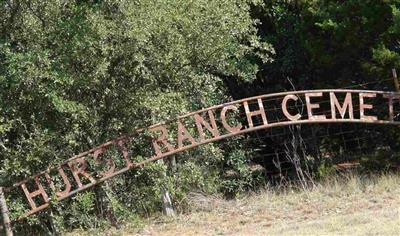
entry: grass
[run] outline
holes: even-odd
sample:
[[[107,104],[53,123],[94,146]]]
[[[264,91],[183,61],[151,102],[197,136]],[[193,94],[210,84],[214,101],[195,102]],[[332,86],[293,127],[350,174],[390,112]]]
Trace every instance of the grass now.
[[[174,218],[158,217],[147,219],[139,227],[127,225],[118,230],[114,229],[101,233],[101,235],[247,235],[400,235],[400,175],[386,175],[370,177],[360,177],[355,175],[338,177],[318,183],[312,190],[299,190],[294,186],[278,191],[271,189],[266,189],[260,192],[248,194],[235,200],[226,200],[213,196],[203,196],[197,193],[191,196],[191,209],[190,213],[180,215]],[[74,232],[73,235],[92,235],[92,233],[84,232]]]

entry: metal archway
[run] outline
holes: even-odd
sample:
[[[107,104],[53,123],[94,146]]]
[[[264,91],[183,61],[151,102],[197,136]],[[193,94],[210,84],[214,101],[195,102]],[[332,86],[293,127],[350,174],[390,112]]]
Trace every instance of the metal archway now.
[[[24,194],[30,209],[16,220],[19,220],[36,213],[50,206],[50,195],[56,196],[57,200],[62,200],[111,178],[135,168],[139,168],[144,165],[204,144],[251,132],[258,130],[291,125],[317,123],[358,123],[398,125],[400,121],[397,117],[400,113],[400,109],[396,110],[400,97],[400,93],[380,91],[362,90],[325,89],[319,90],[293,91],[263,95],[239,100],[211,107],[183,115],[164,123],[156,124],[146,128],[137,130],[133,134],[120,137],[77,155],[60,164],[5,189],[5,193],[16,190]],[[124,164],[119,167],[112,158],[105,159],[107,152],[111,149],[117,150],[120,159]],[[147,158],[141,161],[135,162],[131,158],[137,155],[135,145],[140,146],[142,151]],[[102,170],[95,173],[91,172],[88,162],[91,162],[103,166]],[[55,176],[62,179],[63,189],[57,189],[54,183]],[[51,189],[51,193],[47,189]]]

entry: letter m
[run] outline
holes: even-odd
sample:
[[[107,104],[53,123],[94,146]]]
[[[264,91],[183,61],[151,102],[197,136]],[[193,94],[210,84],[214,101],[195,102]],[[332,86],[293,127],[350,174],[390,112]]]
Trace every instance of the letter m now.
[[[354,119],[353,107],[352,100],[352,96],[350,92],[346,93],[346,96],[342,105],[341,106],[334,92],[330,92],[330,101],[331,109],[332,119],[336,119],[336,107],[339,112],[341,116],[342,119],[344,119],[346,112],[346,110],[349,110],[349,117],[350,119]]]

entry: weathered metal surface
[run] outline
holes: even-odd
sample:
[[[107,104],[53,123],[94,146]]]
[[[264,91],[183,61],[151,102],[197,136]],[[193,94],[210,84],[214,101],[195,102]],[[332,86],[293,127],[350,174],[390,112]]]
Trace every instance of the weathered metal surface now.
[[[267,125],[268,123],[265,111],[261,97],[257,99],[257,105],[258,103],[259,110],[250,111],[249,104],[248,106],[248,101],[244,101],[243,104],[245,111],[248,123],[250,128],[254,127],[253,122],[252,120],[254,116],[260,116],[262,117],[263,125]]]
[[[209,124],[201,115],[197,114],[194,115],[194,117],[196,125],[199,135],[200,141],[202,141],[206,140],[206,136],[204,132],[203,126],[210,132],[212,133],[213,137],[216,137],[220,135],[213,112],[211,111],[207,111],[210,122]]]
[[[400,93],[377,91],[353,90],[335,90],[296,91],[271,94],[248,98],[208,108],[181,116],[174,120],[137,130],[134,134],[121,137],[75,156],[58,166],[42,172],[9,188],[8,191],[21,190],[25,195],[30,208],[26,213],[18,218],[21,219],[44,209],[50,205],[49,196],[56,196],[58,200],[62,200],[115,176],[146,164],[195,147],[204,144],[257,130],[296,124],[319,123],[343,123],[400,124],[400,121],[395,120],[397,113],[395,109],[400,99]],[[138,154],[134,152],[135,149],[129,146],[132,141],[140,142],[140,148],[150,147],[151,151],[147,159],[135,163],[133,159]],[[384,107],[387,112],[383,114],[377,114],[371,101],[378,96],[388,102]],[[282,118],[276,120],[271,120],[271,114],[268,109],[268,101],[278,101],[278,107],[270,111]],[[106,155],[112,147],[119,153],[118,162],[125,164],[117,166],[116,161]],[[57,189],[54,179],[61,179],[63,187]],[[105,167],[100,171],[93,170],[92,165]],[[338,95],[344,95],[344,99],[338,99]],[[327,102],[325,107],[322,102],[325,98]],[[51,193],[45,191],[50,188]],[[299,110],[297,106],[304,108]],[[356,106],[360,110],[355,110]]]
[[[21,186],[22,189],[25,194],[26,198],[28,201],[32,209],[32,210],[36,210],[38,208],[33,198],[39,196],[41,196],[44,202],[44,204],[46,204],[50,201],[49,200],[48,196],[43,186],[39,180],[39,178],[38,176],[34,178],[34,182],[37,188],[32,192],[29,191],[26,185],[26,183],[22,183]]]
[[[352,119],[354,119],[354,115],[352,99],[352,94],[348,92],[343,102],[343,106],[342,104],[341,106],[334,92],[330,92],[330,103],[331,109],[332,119],[336,119],[336,108],[339,112],[339,115],[340,113],[342,119],[344,119],[347,109],[348,109],[349,118]]]
[[[57,169],[57,170],[63,181],[64,187],[65,185],[65,190],[61,191],[57,191],[53,181],[48,172],[45,173],[45,177],[50,188],[55,194],[56,196],[61,198],[62,197],[66,196],[71,190],[72,186],[70,181],[66,175],[65,171],[64,171],[62,166]]]
[[[367,104],[364,102],[364,98],[374,98],[376,97],[376,93],[359,93],[359,100],[360,114],[360,118],[361,120],[365,120],[376,121],[377,119],[377,117],[375,116],[369,116],[365,115],[365,110],[369,110],[373,108],[373,105],[369,104]]]
[[[300,119],[301,117],[302,116],[298,113],[295,115],[290,114],[288,111],[287,102],[288,102],[290,98],[290,100],[297,101],[299,98],[296,96],[292,94],[290,94],[285,96],[282,102],[282,110],[284,115],[291,121],[295,121]]]

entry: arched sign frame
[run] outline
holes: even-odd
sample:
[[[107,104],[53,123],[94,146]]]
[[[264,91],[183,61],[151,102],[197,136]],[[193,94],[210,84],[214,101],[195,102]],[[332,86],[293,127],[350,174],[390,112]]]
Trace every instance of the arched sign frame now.
[[[396,102],[400,104],[400,93],[394,92],[365,90],[332,89],[292,91],[262,95],[234,101],[185,114],[167,122],[156,124],[146,128],[136,130],[133,134],[120,137],[72,157],[56,167],[52,167],[38,174],[4,189],[4,193],[18,189],[24,194],[31,209],[15,220],[21,220],[50,206],[51,202],[50,196],[56,196],[58,201],[68,198],[77,193],[94,186],[106,180],[135,168],[139,168],[147,164],[201,145],[263,129],[292,125],[334,123],[357,123],[399,125],[400,121],[395,119],[400,112],[395,111]],[[131,154],[127,143],[139,135],[150,132],[154,136],[149,144],[155,154],[140,162],[132,162]],[[122,168],[117,168],[112,160],[102,160],[101,156],[111,147],[117,147],[126,165]],[[87,162],[90,158],[97,163],[103,163],[109,168],[105,171],[101,172],[99,177],[89,174]],[[275,100],[278,107],[277,111],[282,118],[272,123],[265,105],[268,100]],[[366,113],[372,113],[375,108],[372,101],[378,98],[386,102],[386,107],[378,108],[387,112],[381,117]],[[55,187],[51,174],[55,169],[64,184],[64,189],[60,190]],[[327,98],[328,102],[325,106],[329,114],[317,112],[322,106],[317,99]],[[185,119],[191,119],[193,128],[186,127]],[[288,104],[294,104],[306,111],[302,113]],[[243,117],[228,117],[239,113],[241,108]],[[174,132],[170,132],[169,125],[178,126]],[[65,174],[66,169],[73,176],[72,180]],[[175,135],[176,142],[171,142],[171,136]],[[358,113],[355,113],[355,100],[357,104]],[[197,130],[197,138],[193,134],[193,130]],[[51,189],[52,193],[47,193],[46,188]],[[37,199],[43,202],[38,206]],[[246,120],[244,124],[237,120]],[[256,119],[261,123],[254,123]],[[234,125],[230,120],[235,120]]]

